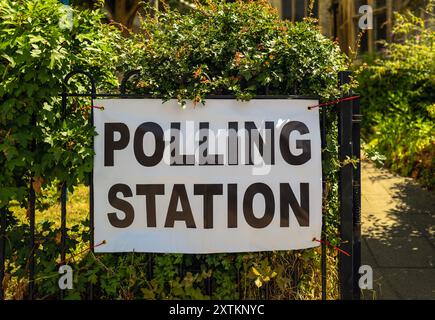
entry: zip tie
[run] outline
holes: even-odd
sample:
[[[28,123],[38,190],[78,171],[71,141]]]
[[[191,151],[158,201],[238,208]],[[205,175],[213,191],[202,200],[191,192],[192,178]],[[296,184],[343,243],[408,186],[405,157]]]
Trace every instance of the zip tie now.
[[[326,106],[334,105],[334,104],[342,102],[347,101],[355,100],[360,98],[360,96],[351,96],[353,97],[348,97],[331,101],[323,103],[318,105],[312,106],[308,106],[308,110],[311,110],[315,108],[318,108]]]
[[[84,253],[93,249],[94,248],[98,247],[107,243],[106,240],[103,240],[102,242],[98,244],[93,246],[92,248],[90,245],[90,247],[83,250],[72,256],[67,259],[64,260],[59,263],[61,265],[65,263],[67,263],[71,260],[72,260],[76,257]]]
[[[103,111],[104,109],[104,107],[102,106],[88,106],[86,107],[99,109]]]
[[[350,254],[345,251],[334,245],[333,245],[327,241],[325,240],[319,240],[315,238],[313,238],[313,242],[314,241],[325,244],[332,247],[338,251],[344,254],[349,257],[351,256]]]

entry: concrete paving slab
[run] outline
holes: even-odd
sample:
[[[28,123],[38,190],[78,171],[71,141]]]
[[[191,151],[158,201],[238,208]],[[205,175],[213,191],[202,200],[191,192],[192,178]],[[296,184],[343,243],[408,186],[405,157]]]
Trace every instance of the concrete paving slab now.
[[[380,239],[365,238],[368,246],[373,253],[380,267],[391,267],[414,268],[416,267],[427,268],[435,267],[435,251],[432,246],[426,238],[410,237],[398,237],[396,238],[387,239],[378,240]]]
[[[373,268],[378,266],[378,264],[375,258],[371,252],[366,242],[365,238],[363,238],[361,242],[361,264],[364,265],[368,265],[372,267]]]
[[[414,225],[409,223],[404,223],[396,217],[387,215],[381,215],[373,214],[364,216],[362,225],[361,229],[364,236],[368,238],[379,240],[386,240],[390,239],[394,237],[423,237],[428,233],[418,228]]]
[[[361,294],[362,299],[367,300],[395,300],[403,298],[395,291],[388,281],[384,274],[383,269],[377,268],[373,268],[373,290],[361,290],[362,296]]]
[[[362,263],[373,266],[374,280],[374,290],[364,290],[363,299],[435,299],[435,194],[420,187],[414,180],[389,173],[387,170],[377,168],[369,162],[362,162]]]
[[[393,290],[405,299],[428,299],[435,300],[435,268],[427,269],[411,269],[402,268],[398,269],[381,269],[381,272]]]

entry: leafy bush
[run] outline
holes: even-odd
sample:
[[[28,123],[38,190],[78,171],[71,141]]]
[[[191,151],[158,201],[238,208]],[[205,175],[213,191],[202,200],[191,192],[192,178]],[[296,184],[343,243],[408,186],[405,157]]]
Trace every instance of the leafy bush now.
[[[339,47],[321,34],[314,22],[303,22],[294,24],[280,19],[275,10],[265,1],[238,1],[231,3],[220,1],[209,1],[209,5],[201,6],[198,2],[197,9],[182,14],[175,10],[155,14],[144,19],[141,32],[135,38],[135,49],[129,59],[142,71],[141,84],[142,90],[153,95],[160,95],[167,99],[175,97],[182,102],[187,99],[202,103],[206,94],[228,94],[247,100],[258,94],[284,95],[295,94],[318,95],[328,99],[338,94],[337,73],[345,68],[345,56],[340,52]]]
[[[345,69],[345,56],[341,54],[337,45],[321,35],[313,20],[294,24],[282,21],[266,1],[255,1],[227,3],[219,1],[210,1],[183,15],[173,10],[145,18],[142,32],[124,39],[120,38],[119,32],[101,23],[102,14],[90,11],[74,11],[74,28],[70,31],[59,29],[60,5],[54,0],[44,2],[31,0],[21,7],[13,0],[5,0],[0,7],[0,36],[2,52],[0,71],[3,77],[0,94],[2,127],[0,144],[1,186],[6,192],[1,195],[4,204],[16,199],[25,209],[27,186],[30,176],[35,178],[39,202],[50,194],[49,185],[67,179],[70,188],[85,179],[92,166],[90,143],[93,132],[86,125],[89,111],[79,99],[72,102],[71,116],[62,122],[58,95],[62,77],[69,71],[79,67],[94,74],[101,89],[110,90],[116,85],[115,70],[141,69],[142,73],[137,85],[128,89],[161,96],[165,99],[176,98],[183,104],[188,98],[199,103],[209,94],[231,94],[240,99],[249,99],[258,94],[317,94],[326,99],[340,94],[337,78],[338,71]],[[68,262],[74,269],[74,290],[67,292],[67,299],[87,298],[87,284],[94,284],[95,297],[103,299],[209,299],[248,298],[297,299],[318,298],[320,294],[320,248],[298,251],[237,254],[194,255],[108,254],[95,255],[84,251],[89,240],[87,221],[70,226],[68,233]],[[58,293],[59,227],[44,219],[37,225],[36,244],[36,297],[41,298],[56,298]],[[9,297],[22,298],[26,295],[26,282],[29,228],[24,213],[16,211],[15,218],[10,216],[8,233],[14,244],[7,247],[7,291]],[[329,157],[323,164],[328,183],[325,209],[328,241],[339,246],[337,232],[337,150],[336,123],[331,113],[328,131],[327,152]],[[329,298],[337,298],[336,253],[332,249],[328,253],[329,287],[327,291]],[[84,90],[84,83],[77,80],[71,83],[70,90]],[[33,151],[28,150],[34,138],[37,144]],[[213,286],[213,295],[206,294],[209,286]],[[35,38],[35,44],[26,40]]]
[[[386,156],[385,164],[393,170],[403,175],[417,178],[425,185],[430,188],[434,187],[435,179],[434,169],[435,161],[435,127],[434,123],[435,111],[434,99],[435,85],[435,65],[434,34],[433,29],[426,27],[434,21],[432,15],[427,22],[411,13],[401,15],[397,13],[394,34],[397,42],[386,44],[386,52],[380,57],[374,60],[359,76],[360,91],[362,95],[362,103],[365,114],[364,121],[365,135],[369,142],[368,147],[373,149]],[[428,13],[434,4],[432,0],[428,8]]]
[[[92,151],[90,144],[93,129],[83,125],[87,120],[89,109],[76,101],[65,121],[61,121],[60,93],[62,89],[62,80],[69,71],[78,68],[91,72],[101,87],[113,87],[117,82],[113,67],[118,59],[116,41],[120,33],[102,22],[104,15],[97,11],[74,11],[70,13],[58,0],[38,1],[34,0],[24,1],[2,0],[0,4],[0,148],[0,207],[5,206],[11,199],[24,203],[29,179],[33,176],[39,187],[48,186],[58,179],[64,180],[68,177],[71,185],[84,180],[92,165]],[[68,90],[89,91],[89,84],[72,79]]]

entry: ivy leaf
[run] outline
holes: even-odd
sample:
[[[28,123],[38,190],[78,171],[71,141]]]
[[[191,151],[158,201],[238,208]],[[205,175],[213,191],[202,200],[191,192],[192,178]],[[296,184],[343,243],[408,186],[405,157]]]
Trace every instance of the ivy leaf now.
[[[15,60],[10,56],[6,54],[2,54],[2,57],[8,61],[9,61],[10,65],[10,67],[14,68],[16,65]]]
[[[255,281],[254,282],[257,287],[258,288],[262,287],[263,284],[260,278],[261,277],[257,277]]]

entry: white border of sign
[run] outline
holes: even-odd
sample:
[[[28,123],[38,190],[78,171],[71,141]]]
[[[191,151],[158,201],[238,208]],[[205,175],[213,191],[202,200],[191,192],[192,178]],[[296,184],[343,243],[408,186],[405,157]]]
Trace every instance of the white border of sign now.
[[[163,103],[158,99],[100,99],[95,101],[95,105],[104,107],[104,110],[94,110],[94,123],[98,135],[94,138],[94,221],[95,227],[94,240],[96,244],[106,241],[104,245],[95,248],[95,252],[207,253],[267,251],[311,248],[320,245],[312,239],[320,239],[322,223],[322,180],[320,127],[318,109],[308,110],[307,106],[319,104],[317,100],[269,99],[256,99],[246,102],[229,99],[208,99],[205,106],[200,105],[183,108],[174,100]],[[238,165],[228,165],[228,145],[225,145],[228,123],[237,121],[239,130],[244,128],[246,122],[253,122],[266,142],[265,120],[274,123],[274,164],[266,167],[264,162],[246,166],[246,152],[247,145],[246,132],[239,134]],[[254,183],[266,184],[272,190],[274,198],[274,215],[269,224],[262,228],[253,227],[247,221],[243,204],[247,189]],[[135,156],[134,141],[138,127],[145,122],[158,124],[164,132],[165,148],[163,157],[157,165],[148,167],[140,163]],[[309,220],[308,226],[302,226],[290,206],[288,226],[282,227],[280,200],[282,196],[281,184],[288,184],[300,205],[302,184],[308,184]],[[296,130],[290,132],[287,143],[291,154],[296,156],[301,154],[303,141],[310,141],[310,160],[300,165],[292,165],[285,161],[281,153],[280,139],[284,126],[290,122],[299,122],[305,125],[309,132],[302,134]],[[168,212],[174,185],[184,185],[196,228],[187,227],[187,221],[177,220],[168,223]],[[214,146],[213,153],[224,154],[224,165],[198,165],[198,126],[200,122],[209,124],[210,132],[215,133],[214,140],[209,136],[209,146]],[[108,217],[109,213],[121,222],[127,215],[109,203],[108,194],[112,187],[120,184],[126,185],[131,191],[131,196],[116,190],[115,206],[123,201],[128,202],[134,211],[134,220],[126,227],[114,227]],[[123,123],[128,129],[128,144],[120,150],[112,150],[113,166],[105,166],[105,138],[111,142],[121,139],[122,132],[111,131],[111,136],[105,137],[105,127],[106,123]],[[222,195],[213,195],[213,227],[205,227],[204,214],[204,197],[195,194],[194,185],[200,184],[222,185]],[[179,154],[196,154],[194,166],[171,165],[171,123],[180,123],[181,134]],[[164,185],[164,195],[155,195],[155,227],[151,227],[147,211],[147,196],[137,194],[138,185]],[[228,208],[228,184],[237,184],[237,227],[229,227]],[[260,193],[252,198],[253,215],[260,219],[268,204]],[[151,156],[156,145],[154,137],[149,131],[141,140],[145,156]],[[182,203],[178,201],[172,212],[183,212]]]

